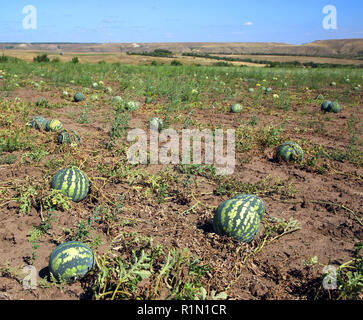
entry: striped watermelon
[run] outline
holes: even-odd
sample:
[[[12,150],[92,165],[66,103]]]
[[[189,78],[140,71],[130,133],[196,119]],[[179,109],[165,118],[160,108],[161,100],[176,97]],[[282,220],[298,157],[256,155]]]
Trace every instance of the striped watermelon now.
[[[89,189],[89,180],[86,175],[86,174],[76,167],[70,165],[70,167],[60,170],[53,178],[51,182],[51,188],[61,190],[63,194],[70,198],[75,202],[78,202],[82,200],[87,196]]]
[[[240,104],[236,103],[232,105],[231,108],[231,112],[236,113],[237,113],[242,111],[242,106]]]
[[[78,144],[81,142],[81,138],[77,132],[73,130],[69,129],[64,129],[58,134],[57,139],[58,143],[63,144]]]
[[[67,282],[71,282],[83,277],[94,267],[95,263],[94,256],[92,250],[86,245],[80,242],[76,241],[70,241],[59,245],[53,250],[50,256],[48,268],[50,273],[57,279]]]
[[[136,101],[128,101],[126,104],[126,109],[130,111],[136,111],[140,106],[140,102]]]
[[[229,236],[243,242],[249,242],[254,239],[260,228],[260,221],[265,212],[265,207],[263,201],[254,195],[241,194],[236,196],[231,199],[225,201],[219,205],[214,214],[213,225],[213,229],[217,234]]]
[[[340,112],[341,108],[339,103],[337,102],[332,102],[329,106],[329,107],[328,111],[331,112],[337,113]]]
[[[44,117],[40,116],[35,116],[29,123],[29,125],[33,128],[40,130],[45,130],[47,122],[47,121]]]
[[[84,93],[78,92],[74,95],[74,101],[77,102],[83,101],[85,98],[83,94]]]
[[[298,161],[296,160],[302,161],[303,159],[303,151],[301,147],[296,143],[291,141],[287,141],[282,144],[278,146],[276,151],[275,158],[278,162],[282,160],[287,162],[292,161]]]
[[[330,100],[325,100],[321,105],[321,111],[328,111],[330,106],[331,102]]]
[[[45,129],[47,130],[45,131],[50,131],[55,132],[59,131],[63,129],[63,125],[59,120],[55,119],[50,119],[52,120],[48,120]]]

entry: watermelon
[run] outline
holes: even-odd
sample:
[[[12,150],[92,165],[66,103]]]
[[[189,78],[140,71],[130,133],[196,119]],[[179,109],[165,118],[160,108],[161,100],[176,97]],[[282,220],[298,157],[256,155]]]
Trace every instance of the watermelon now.
[[[113,90],[112,87],[109,87],[105,88],[105,93],[112,94]]]
[[[324,98],[325,97],[321,94],[318,94],[315,99],[319,100],[323,100]]]
[[[137,101],[128,101],[126,104],[126,109],[130,111],[135,111],[140,107],[140,103]]]
[[[77,102],[83,101],[85,98],[83,94],[84,93],[78,92],[74,95],[74,101]]]
[[[242,106],[240,104],[236,103],[232,105],[231,108],[231,112],[236,113],[241,112],[242,108]]]
[[[52,120],[48,120],[45,129],[47,130],[45,131],[50,131],[54,132],[59,131],[63,129],[63,125],[59,120],[55,119],[50,119]]]
[[[272,88],[269,87],[265,89],[265,93],[268,93],[272,91]]]
[[[29,123],[29,125],[33,128],[40,130],[45,130],[47,122],[47,121],[44,117],[40,116],[35,116]]]
[[[293,161],[298,161],[296,160],[302,161],[303,159],[303,151],[301,147],[296,143],[291,141],[287,141],[282,144],[278,146],[276,151],[275,158],[278,162],[282,160],[286,162]]]
[[[70,198],[75,202],[78,202],[84,199],[87,195],[89,191],[89,180],[84,172],[73,166],[69,167],[61,170],[56,173],[51,182],[51,188],[59,190],[65,195]]]
[[[329,107],[328,111],[331,112],[337,113],[340,112],[341,108],[338,102],[332,102],[329,106]]]
[[[249,92],[251,93],[254,92],[254,88],[249,88],[248,91]]]
[[[262,200],[254,195],[248,195],[244,194],[242,195],[238,195],[220,204],[214,213],[213,226],[214,231],[218,234],[232,237],[237,240],[244,242],[251,242],[257,234],[260,228],[260,222],[265,212],[265,207]]]
[[[323,102],[321,106],[321,110],[327,112],[329,109],[330,105],[332,102],[328,100],[327,100]]]
[[[81,141],[81,139],[79,135],[76,131],[69,129],[64,129],[58,134],[57,139],[58,143],[63,144],[79,144]]]
[[[48,105],[48,101],[44,98],[39,98],[36,103],[36,105],[40,107],[44,107]]]
[[[115,104],[119,103],[122,103],[123,101],[122,97],[120,96],[115,96],[114,98],[113,96],[112,103],[117,103]]]
[[[69,241],[59,245],[52,251],[49,259],[49,263],[48,267],[49,271],[57,280],[61,280],[69,283],[81,278],[87,274],[95,265],[94,255],[90,247],[78,241]]]
[[[336,81],[335,83],[334,81],[330,83],[330,85],[335,87],[336,85]]]
[[[359,91],[359,87],[353,87],[354,92],[355,91]]]

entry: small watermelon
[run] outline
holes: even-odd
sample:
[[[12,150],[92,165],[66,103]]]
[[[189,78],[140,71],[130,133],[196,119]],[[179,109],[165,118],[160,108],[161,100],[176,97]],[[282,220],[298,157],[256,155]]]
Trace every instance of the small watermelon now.
[[[83,94],[84,93],[78,92],[74,95],[74,101],[77,102],[83,101],[85,98]]]
[[[266,94],[272,91],[272,88],[269,87],[265,89],[265,92]]]
[[[231,108],[231,112],[236,113],[237,113],[242,111],[242,106],[240,104],[236,103],[232,105]]]
[[[329,107],[328,111],[331,112],[337,113],[340,112],[341,108],[338,102],[332,102],[329,106]]]
[[[49,271],[57,280],[61,280],[69,283],[81,278],[84,276],[94,267],[95,263],[94,255],[90,247],[78,241],[70,241],[61,244],[56,247],[51,253],[48,267]]]
[[[278,162],[282,160],[286,162],[293,161],[302,161],[303,159],[303,151],[301,147],[296,143],[291,141],[287,141],[282,144],[278,146],[276,151],[275,158]]]
[[[115,96],[114,98],[113,96],[112,103],[119,104],[117,103],[122,103],[123,101],[122,97],[120,96]]]
[[[29,125],[33,128],[37,129],[38,130],[44,130],[46,129],[47,121],[44,117],[40,116],[35,116],[29,123]]]
[[[239,195],[237,196],[225,201],[219,205],[214,214],[213,225],[213,229],[217,234],[229,236],[243,242],[251,242],[257,234],[260,228],[260,220],[264,213],[264,203],[254,195]]]
[[[335,88],[336,84],[336,81],[335,83],[334,81],[330,83],[330,86],[334,86]]]
[[[89,191],[89,180],[84,172],[77,168],[72,166],[61,170],[52,178],[51,184],[51,188],[59,190],[65,195],[70,198],[75,202],[78,202],[84,199],[87,195]]]
[[[47,130],[45,131],[50,131],[55,132],[59,131],[63,129],[63,125],[59,120],[55,119],[50,119],[52,120],[48,120],[45,129]]]
[[[323,100],[324,98],[325,97],[321,94],[318,94],[315,99],[318,100]]]
[[[64,129],[58,134],[57,139],[58,143],[63,144],[79,144],[81,141],[81,139],[79,135],[76,131],[69,129]]]
[[[321,110],[327,112],[329,109],[330,105],[332,102],[328,100],[327,100],[323,102],[321,106]]]
[[[253,93],[254,92],[254,88],[250,88],[249,87],[248,92]]]
[[[126,109],[130,111],[135,111],[140,107],[140,103],[137,101],[128,101],[126,104]]]

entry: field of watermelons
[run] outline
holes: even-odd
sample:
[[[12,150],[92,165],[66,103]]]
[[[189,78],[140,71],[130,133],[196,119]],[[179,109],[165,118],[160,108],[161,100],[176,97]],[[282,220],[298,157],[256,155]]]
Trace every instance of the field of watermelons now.
[[[172,299],[238,299],[339,300],[362,299],[362,208],[363,201],[362,138],[363,70],[350,68],[270,68],[181,65],[126,65],[114,63],[30,62],[2,57],[0,68],[0,299],[98,299]],[[133,143],[127,140],[128,133],[136,127],[150,133],[150,120],[158,117],[161,130],[171,128],[179,132],[183,129],[234,129],[236,162],[232,175],[218,175],[214,164],[131,164],[126,154]],[[334,275],[328,279],[327,267],[334,267]]]

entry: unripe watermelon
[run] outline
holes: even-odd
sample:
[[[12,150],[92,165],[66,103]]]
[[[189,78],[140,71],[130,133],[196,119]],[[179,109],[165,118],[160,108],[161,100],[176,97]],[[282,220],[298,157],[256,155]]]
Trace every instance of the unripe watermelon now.
[[[249,88],[248,91],[249,92],[251,93],[254,92],[254,88]]]
[[[213,229],[217,234],[229,236],[243,242],[249,242],[254,239],[260,228],[260,221],[265,211],[263,202],[254,195],[239,195],[225,201],[219,205],[214,214],[213,225]]]
[[[232,105],[231,108],[231,112],[236,113],[237,113],[242,111],[242,106],[240,104],[236,103]]]
[[[58,143],[63,144],[78,144],[81,142],[81,138],[77,132],[73,130],[67,129],[63,130],[58,134],[57,139]]]
[[[330,105],[332,102],[328,100],[327,100],[323,102],[321,106],[321,110],[327,112],[329,109]]]
[[[287,141],[282,144],[278,146],[276,151],[275,158],[278,162],[282,160],[286,162],[293,161],[302,161],[303,159],[303,151],[301,147],[296,143],[291,141]]]
[[[121,96],[115,96],[114,98],[113,96],[112,103],[119,103],[123,102],[123,100]]]
[[[328,111],[331,112],[337,113],[340,112],[341,108],[338,102],[332,102],[329,106],[329,107]]]
[[[74,101],[77,102],[83,101],[85,98],[83,94],[84,93],[78,92],[74,95]]]
[[[72,166],[61,170],[52,178],[51,184],[51,188],[59,190],[65,195],[70,198],[75,202],[78,202],[82,200],[87,196],[89,189],[89,180],[84,172],[77,168]]]
[[[140,107],[140,103],[137,101],[128,101],[126,104],[126,109],[130,111],[135,111]]]
[[[52,252],[50,256],[48,268],[50,273],[58,280],[61,280],[69,283],[83,277],[94,267],[95,263],[94,256],[92,250],[86,245],[80,242],[76,241],[70,241],[61,244],[56,247]]]
[[[59,120],[55,119],[50,119],[52,120],[48,120],[46,126],[46,131],[50,131],[54,132],[59,131],[63,129],[63,125]]]
[[[40,130],[45,130],[47,124],[47,120],[44,117],[40,116],[35,116],[29,123],[29,125],[34,128]]]

